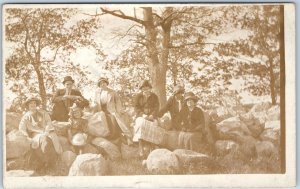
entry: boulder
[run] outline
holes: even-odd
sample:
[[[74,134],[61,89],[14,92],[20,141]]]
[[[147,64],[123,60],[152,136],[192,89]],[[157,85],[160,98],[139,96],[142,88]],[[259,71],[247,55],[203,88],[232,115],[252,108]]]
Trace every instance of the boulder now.
[[[256,144],[256,150],[258,158],[262,159],[264,158],[277,157],[278,155],[278,151],[272,142],[266,141],[258,141]]]
[[[272,106],[270,102],[263,102],[261,103],[255,104],[251,109],[250,111],[253,112],[260,112],[267,111]]]
[[[215,147],[216,151],[218,155],[225,155],[229,153],[229,152],[233,150],[237,150],[239,148],[239,144],[233,141],[229,140],[218,140],[217,142],[216,140]]]
[[[266,121],[273,121],[280,120],[280,106],[278,105],[274,105],[276,106],[273,106],[269,109],[267,110],[266,115]]]
[[[6,157],[7,159],[11,158],[15,158],[20,157],[26,154],[30,149],[30,140],[19,131],[18,130],[14,130],[7,134],[6,139]]]
[[[126,144],[122,144],[121,146],[121,150],[122,158],[124,159],[128,159],[135,158],[139,157],[139,151],[138,147],[125,145]]]
[[[6,174],[7,177],[26,177],[33,176],[34,172],[33,170],[26,170],[28,171],[22,170],[10,170],[12,171],[7,171]]]
[[[92,144],[101,148],[106,152],[109,158],[113,160],[120,159],[121,157],[121,153],[118,147],[114,144],[106,139],[99,137],[95,138],[92,142]]]
[[[20,121],[21,121],[22,115],[22,114],[14,112],[6,112],[6,121],[5,130],[6,132],[4,133],[8,133],[12,131],[13,130],[18,130]]]
[[[71,151],[72,148],[71,145],[66,137],[60,136],[58,136],[60,143],[62,147],[63,151]]]
[[[82,154],[77,156],[71,167],[69,171],[69,176],[100,176],[105,175],[108,173],[109,167],[109,162],[103,158],[103,156],[99,154],[93,154],[87,153],[89,154]]]
[[[257,137],[263,132],[264,128],[264,123],[263,125],[264,119],[263,117],[258,117],[258,115],[253,115],[258,112],[252,113],[254,112],[250,112],[252,111],[248,112],[249,113],[239,115],[240,120],[247,125],[247,127],[251,133],[252,136],[256,138]]]
[[[82,153],[86,153],[99,154],[99,150],[94,146],[90,144],[87,144],[83,147],[82,152]]]
[[[69,168],[70,168],[70,167],[76,158],[77,155],[73,152],[71,151],[66,151],[62,153],[61,156],[61,161],[63,164],[64,165]]]
[[[236,116],[237,117],[232,117],[225,120],[224,120],[216,125],[216,128],[220,138],[225,139],[230,139],[234,140],[236,134],[237,135],[250,135],[251,133],[245,124]]]
[[[178,131],[166,131],[165,134],[163,143],[162,147],[163,146],[168,149],[173,150],[178,148],[179,142],[179,140],[178,142],[180,132]]]
[[[281,126],[280,120],[275,120],[277,121],[269,121],[265,122],[265,124],[264,128],[267,129],[271,129],[275,131],[280,131],[280,124]]]
[[[247,160],[248,158],[249,160],[255,158],[257,155],[256,151],[256,147],[255,146],[258,140],[257,141],[254,137],[250,136],[244,136],[240,138],[239,139],[240,149],[239,147],[240,152],[244,154]]]
[[[190,150],[182,149],[177,149],[172,152],[177,156],[177,157],[181,164],[185,164],[196,163],[202,161],[208,160],[210,156],[203,154]]]
[[[279,145],[280,135],[280,121],[269,121],[265,123],[265,130],[261,133],[260,138],[260,139],[264,141],[268,141],[273,142],[276,146]]]
[[[180,166],[179,161],[176,155],[170,151],[166,149],[156,149],[150,153],[146,161],[147,167],[148,170],[153,173],[160,174],[166,174],[175,173],[179,171]]]
[[[233,110],[231,110],[225,107],[217,107],[217,108],[209,112],[209,116],[210,116],[213,123],[218,123],[224,120],[233,116]]]

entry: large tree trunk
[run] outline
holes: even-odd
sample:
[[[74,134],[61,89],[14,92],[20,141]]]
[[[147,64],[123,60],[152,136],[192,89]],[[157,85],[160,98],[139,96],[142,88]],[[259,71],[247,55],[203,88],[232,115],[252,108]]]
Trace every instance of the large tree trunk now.
[[[275,105],[276,104],[276,100],[275,85],[275,79],[273,69],[274,65],[273,67],[273,58],[270,58],[269,62],[270,62],[269,68],[270,80],[270,89],[271,95],[272,105]]]
[[[39,92],[41,99],[42,103],[42,107],[45,111],[46,109],[47,100],[46,97],[46,93],[44,81],[43,75],[38,65],[39,64],[34,64],[36,65],[33,65],[35,71],[37,75],[39,87]]]

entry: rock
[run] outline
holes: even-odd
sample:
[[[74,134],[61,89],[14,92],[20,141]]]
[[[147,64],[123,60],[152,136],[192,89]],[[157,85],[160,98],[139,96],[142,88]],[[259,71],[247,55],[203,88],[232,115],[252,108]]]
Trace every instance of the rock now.
[[[18,130],[20,121],[21,121],[22,115],[23,114],[12,112],[6,112],[6,123],[5,128],[6,134],[12,131],[13,130]]]
[[[245,124],[236,116],[237,117],[232,117],[225,120],[224,120],[216,125],[216,128],[218,132],[220,138],[225,139],[232,139],[234,140],[235,135],[250,135],[251,133]]]
[[[239,139],[240,149],[239,147],[240,152],[242,152],[245,156],[245,157],[249,159],[249,160],[255,158],[257,155],[255,146],[257,142],[257,141],[254,137],[250,136],[244,136]]]
[[[20,131],[16,130],[14,130],[7,134],[6,139],[6,157],[7,159],[11,158],[15,158],[20,157],[24,155],[30,150],[30,142],[27,137],[23,135]]]
[[[94,146],[90,144],[87,144],[83,147],[82,152],[82,153],[86,153],[99,154],[99,150]]]
[[[209,159],[209,156],[204,154],[199,153],[191,150],[181,149],[177,149],[172,152],[177,156],[177,157],[179,161],[183,164],[197,163],[198,162]]]
[[[109,141],[103,138],[99,137],[95,138],[92,142],[92,144],[101,148],[105,151],[110,159],[114,160],[119,159],[121,158],[121,154],[119,149],[116,145]]]
[[[254,112],[254,113],[250,111],[251,112],[249,112],[245,114],[239,115],[240,120],[247,125],[247,127],[251,133],[252,136],[256,138],[257,137],[263,132],[264,128],[264,124],[265,118],[261,117],[258,117],[258,113],[257,115],[253,115],[258,112]]]
[[[269,102],[265,102],[257,104],[256,104],[252,107],[250,111],[253,112],[261,112],[266,111],[271,107],[271,103]]]
[[[275,147],[273,143],[268,141],[261,141],[263,142],[258,141],[255,146],[256,146],[256,150],[258,158],[263,159],[263,158],[276,157],[278,156],[278,151]]]
[[[71,151],[66,151],[62,153],[61,156],[61,160],[63,164],[64,165],[69,168],[70,168],[70,167],[76,158],[77,155],[73,152]]]
[[[71,145],[66,137],[60,136],[58,136],[60,143],[62,147],[63,151],[71,151],[72,147],[71,149]]]
[[[123,144],[121,146],[121,150],[122,158],[124,159],[128,159],[135,158],[139,157],[139,151],[138,147],[130,146]]]
[[[220,140],[216,141],[215,145],[216,151],[218,155],[225,155],[229,153],[229,152],[233,150],[237,150],[239,148],[239,144],[233,141],[229,140]]]
[[[272,142],[277,146],[279,145],[280,137],[280,121],[269,121],[265,123],[265,130],[261,133],[260,138],[260,139],[264,141],[268,141]]]
[[[163,146],[168,149],[173,150],[178,148],[178,141],[180,132],[178,131],[166,131],[165,134],[164,141],[162,146]]]
[[[273,106],[269,109],[267,110],[266,115],[267,113],[266,117],[266,121],[273,121],[280,120],[280,106],[278,105],[274,105],[276,106]]]
[[[264,125],[262,124],[253,123],[252,125],[247,125],[247,127],[250,131],[252,136],[256,138],[258,138],[263,131],[264,129]]]
[[[6,166],[7,164],[6,169],[9,170],[20,170],[25,169],[26,163],[28,162],[25,162],[29,160],[28,159],[26,156],[22,156],[17,158],[11,159],[7,159],[6,162]]]
[[[82,154],[77,156],[71,167],[69,171],[69,176],[99,176],[106,175],[108,172],[109,165],[107,160],[104,159],[102,155],[98,154],[92,154],[88,153],[90,154]]]
[[[209,112],[209,116],[211,117],[213,123],[218,123],[224,120],[233,116],[233,110],[227,109],[229,108],[222,107],[218,107],[212,111]]]
[[[10,170],[12,171],[7,171],[6,174],[7,177],[26,177],[33,176],[34,172],[33,170],[27,170],[29,171],[21,170]]]
[[[170,151],[166,149],[156,149],[150,153],[147,159],[147,168],[150,172],[158,174],[165,174],[176,173],[179,169],[180,167],[178,159],[176,155]]]
[[[265,122],[265,124],[264,128],[267,129],[271,129],[275,131],[279,131],[280,129],[280,124],[281,126],[280,120],[276,120],[278,121],[269,121]]]

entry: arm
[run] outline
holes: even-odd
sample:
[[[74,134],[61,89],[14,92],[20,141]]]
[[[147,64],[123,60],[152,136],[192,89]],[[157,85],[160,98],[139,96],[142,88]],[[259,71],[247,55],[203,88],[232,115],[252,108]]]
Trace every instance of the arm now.
[[[23,116],[19,124],[19,131],[23,133],[24,135],[28,137],[29,136],[27,131],[28,121],[29,123],[28,116],[26,114],[24,115]]]

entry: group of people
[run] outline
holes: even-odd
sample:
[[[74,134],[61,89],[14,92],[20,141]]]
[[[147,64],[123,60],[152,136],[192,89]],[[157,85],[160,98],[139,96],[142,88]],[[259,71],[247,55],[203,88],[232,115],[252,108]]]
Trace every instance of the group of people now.
[[[143,81],[139,87],[140,93],[136,94],[134,98],[133,103],[135,114],[134,118],[129,117],[117,92],[109,87],[109,79],[102,77],[98,80],[96,94],[93,102],[91,103],[83,97],[80,91],[73,88],[75,82],[71,76],[66,76],[63,81],[64,89],[57,90],[52,99],[53,105],[53,111],[49,114],[44,110],[37,108],[41,103],[40,99],[36,97],[30,97],[26,100],[25,105],[27,111],[23,116],[19,125],[19,130],[31,140],[31,145],[34,156],[38,159],[42,161],[42,165],[49,166],[53,166],[53,159],[63,152],[58,137],[62,136],[66,137],[68,141],[74,148],[74,152],[80,154],[83,146],[93,139],[93,133],[88,132],[88,120],[84,116],[85,110],[88,110],[90,114],[98,114],[101,119],[101,126],[106,126],[109,131],[105,138],[109,140],[116,140],[122,138],[129,146],[138,142],[140,156],[145,157],[154,147],[161,145],[161,142],[157,142],[157,137],[162,133],[161,129],[179,131],[188,133],[200,139],[204,132],[204,127],[205,123],[203,111],[196,106],[198,99],[194,93],[190,92],[185,93],[183,86],[175,86],[173,93],[165,105],[161,107],[158,96],[153,92],[151,83],[147,80]],[[161,119],[168,111],[171,119],[171,124],[167,125]],[[193,146],[189,144],[185,147],[193,150]]]

